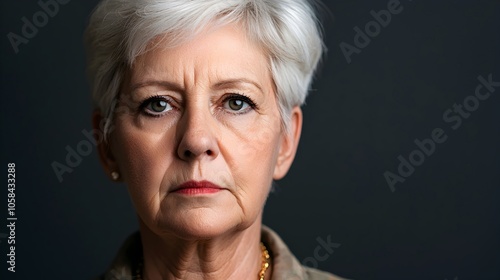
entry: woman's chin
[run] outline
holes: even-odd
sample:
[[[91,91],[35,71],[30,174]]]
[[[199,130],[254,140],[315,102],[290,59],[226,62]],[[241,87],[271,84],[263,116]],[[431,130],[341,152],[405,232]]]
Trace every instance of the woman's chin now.
[[[240,226],[241,219],[227,212],[219,213],[210,209],[199,208],[182,213],[171,215],[165,219],[165,221],[158,223],[162,227],[158,230],[163,233],[172,234],[181,239],[196,240],[210,239],[222,236],[233,231]]]

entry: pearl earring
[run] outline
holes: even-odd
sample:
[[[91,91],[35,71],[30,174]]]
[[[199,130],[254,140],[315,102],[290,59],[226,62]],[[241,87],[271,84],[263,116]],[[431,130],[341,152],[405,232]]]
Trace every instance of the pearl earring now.
[[[118,180],[120,176],[118,172],[114,171],[112,173],[111,171],[111,176],[114,181],[117,181]]]

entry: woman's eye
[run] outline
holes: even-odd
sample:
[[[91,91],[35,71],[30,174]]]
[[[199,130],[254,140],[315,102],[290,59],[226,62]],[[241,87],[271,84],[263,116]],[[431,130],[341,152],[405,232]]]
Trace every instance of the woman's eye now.
[[[249,106],[245,101],[238,99],[231,99],[227,101],[228,106],[230,109],[235,111],[239,111]]]
[[[160,115],[169,111],[173,109],[173,108],[169,102],[165,99],[160,97],[154,97],[145,101],[142,105],[144,111],[149,114],[156,115]]]
[[[226,98],[224,102],[224,109],[234,112],[241,113],[248,111],[252,108],[256,109],[256,106],[252,101],[251,99],[245,96],[237,94],[233,94]]]

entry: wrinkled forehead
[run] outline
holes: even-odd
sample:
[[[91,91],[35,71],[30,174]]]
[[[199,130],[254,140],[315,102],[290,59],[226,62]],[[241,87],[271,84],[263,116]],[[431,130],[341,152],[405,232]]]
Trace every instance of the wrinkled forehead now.
[[[211,28],[175,46],[169,45],[165,46],[161,45],[161,40],[150,43],[154,46],[148,51],[136,58],[129,71],[129,80],[132,87],[146,83],[156,83],[156,81],[165,81],[172,84],[178,84],[178,88],[199,82],[209,86],[224,83],[228,81],[238,81],[253,85],[263,92],[270,91],[274,86],[267,56],[260,46],[256,44],[247,37],[244,29],[235,23],[215,28]]]

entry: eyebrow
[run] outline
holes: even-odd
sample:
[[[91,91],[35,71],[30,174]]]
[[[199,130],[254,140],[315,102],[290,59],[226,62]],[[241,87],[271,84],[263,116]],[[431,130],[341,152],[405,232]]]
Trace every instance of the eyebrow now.
[[[258,83],[248,79],[244,78],[241,78],[237,79],[230,79],[221,81],[215,84],[213,87],[217,89],[224,88],[232,87],[233,86],[237,86],[243,84],[248,84],[252,85],[258,89],[259,89],[260,92],[264,93],[263,89],[262,88]]]
[[[178,84],[167,81],[151,80],[143,82],[137,83],[136,83],[131,86],[131,90],[132,92],[140,88],[148,86],[158,86],[170,89],[175,91],[179,91],[179,92],[183,91],[182,87]]]
[[[181,85],[172,82],[160,80],[150,80],[144,82],[136,83],[131,86],[131,90],[132,92],[140,88],[148,86],[158,86],[170,89],[176,91],[180,92],[184,91]],[[264,92],[262,88],[258,83],[248,79],[244,78],[239,78],[235,79],[229,79],[218,82],[214,85],[212,87],[216,89],[220,89],[232,87],[244,84],[248,84],[252,85],[257,88],[260,92]]]

